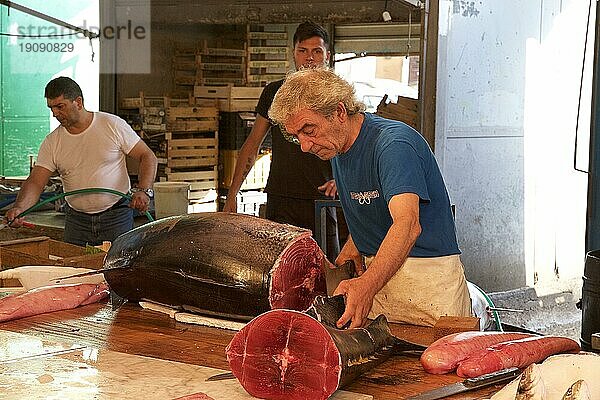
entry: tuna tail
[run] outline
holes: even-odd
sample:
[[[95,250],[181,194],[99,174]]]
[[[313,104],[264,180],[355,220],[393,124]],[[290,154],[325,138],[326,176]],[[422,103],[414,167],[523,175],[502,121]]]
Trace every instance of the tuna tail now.
[[[111,290],[110,293],[110,300],[113,312],[117,310],[127,302],[127,299],[124,298],[115,293],[115,292]]]
[[[333,297],[321,296],[316,296],[311,306],[304,312],[315,319],[327,327],[338,329],[336,323],[345,311],[345,299],[343,295],[331,296]],[[393,336],[390,331],[389,336],[393,337],[393,341],[390,356],[419,356],[427,347],[403,340]],[[376,328],[382,332],[388,332],[389,328],[387,321],[383,316],[380,316],[370,324],[371,330]],[[348,322],[342,329],[348,328],[351,322]]]

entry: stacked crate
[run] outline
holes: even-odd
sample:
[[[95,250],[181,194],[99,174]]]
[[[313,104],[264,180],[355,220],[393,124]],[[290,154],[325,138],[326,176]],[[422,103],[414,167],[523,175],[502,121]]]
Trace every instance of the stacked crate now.
[[[218,109],[214,107],[180,106],[167,107],[166,117],[168,130],[165,135],[167,152],[166,180],[170,181],[190,183],[190,204],[194,212],[205,211],[216,211],[218,172]]]
[[[172,60],[174,91],[177,95],[186,95],[192,91],[195,84],[197,71],[196,56],[197,50],[192,47],[182,47],[176,48]]]
[[[140,92],[139,97],[123,98],[120,103],[120,111],[119,115],[134,129],[155,154],[159,160],[157,176],[165,176],[166,158],[166,143],[165,139],[166,123],[166,109],[173,103],[179,103],[183,100],[176,100],[163,96],[146,96],[144,92]],[[128,169],[132,175],[137,174],[137,166],[133,161],[128,159]]]
[[[202,104],[204,105],[213,104],[217,106],[221,112],[235,112],[254,111],[262,92],[263,88],[259,87],[239,87],[231,85],[221,86],[210,86],[198,85],[194,87],[194,97],[196,104]]]
[[[196,62],[197,70],[196,74],[195,85],[223,85],[227,84],[238,85],[245,85],[246,81],[246,52],[245,48],[240,49],[223,47],[223,45],[209,47],[208,42],[204,41],[201,47],[197,52],[196,57]]]
[[[247,32],[247,67],[246,78],[249,86],[265,86],[267,83],[281,79],[284,77],[290,66],[288,53],[289,49],[287,32],[284,27],[270,26],[269,29],[277,31],[265,31],[265,26],[261,25],[248,25]]]

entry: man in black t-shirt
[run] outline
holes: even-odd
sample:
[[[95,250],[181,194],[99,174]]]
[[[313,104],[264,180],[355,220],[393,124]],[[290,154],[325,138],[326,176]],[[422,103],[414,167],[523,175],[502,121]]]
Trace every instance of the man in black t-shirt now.
[[[244,180],[256,161],[261,145],[270,129],[272,137],[272,158],[269,176],[265,190],[267,197],[266,218],[281,223],[286,223],[309,229],[314,233],[319,227],[315,225],[314,199],[331,199],[336,196],[337,190],[329,161],[324,161],[309,153],[303,153],[298,145],[286,140],[279,127],[271,124],[268,118],[268,111],[276,93],[283,83],[283,79],[269,84],[264,88],[256,108],[256,119],[253,127],[239,153],[232,182],[223,211],[237,212],[236,196]],[[308,21],[299,25],[293,37],[295,69],[326,66],[330,60],[329,35],[324,28],[312,22]],[[335,259],[339,251],[339,243],[337,239],[337,222],[335,212],[328,210],[327,221],[327,254],[330,259]]]

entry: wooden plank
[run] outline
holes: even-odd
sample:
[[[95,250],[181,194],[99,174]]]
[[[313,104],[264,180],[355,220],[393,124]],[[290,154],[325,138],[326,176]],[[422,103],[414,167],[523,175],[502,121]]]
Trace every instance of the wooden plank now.
[[[249,61],[247,65],[251,68],[285,68],[289,67],[289,62],[286,60],[277,60],[273,61],[269,60],[258,60],[254,61]]]
[[[209,120],[212,119],[218,119],[218,109],[215,107],[202,107],[188,106],[186,107],[180,106],[176,107],[169,107],[166,109],[167,117],[171,121],[176,119],[185,118],[200,118]]]
[[[285,78],[285,74],[249,74],[246,79],[250,82],[271,82]]]
[[[228,84],[243,85],[245,82],[245,78],[237,77],[220,77],[210,78],[202,78],[200,79],[196,78],[195,83],[197,85],[219,85]]]
[[[187,120],[176,120],[167,124],[168,128],[174,131],[218,131],[218,121],[216,120],[205,121]]]
[[[60,265],[64,266],[84,268],[95,269],[99,269],[103,268],[104,264],[104,260],[107,254],[103,252],[102,253],[90,254],[72,257],[68,257],[63,259]]]
[[[194,182],[190,182],[190,191],[209,190],[209,189],[216,190],[217,188],[217,183],[216,179],[212,179],[214,180],[206,181]]]
[[[207,171],[182,172],[178,172],[168,173],[167,176],[168,181],[191,181],[198,180],[196,181],[214,179],[217,175],[216,169],[211,170]]]
[[[231,92],[229,97],[233,99],[256,99],[260,98],[261,94],[262,94],[263,88],[249,87],[242,87],[232,86],[230,88]]]
[[[148,124],[144,123],[143,125],[142,123],[142,129],[145,131],[165,131],[167,127],[166,124]]]
[[[223,109],[223,111],[232,112],[251,111],[255,111],[259,99],[235,99],[229,102],[229,107]]]
[[[212,189],[214,190],[190,190],[189,199],[192,200],[197,200],[203,202],[207,202],[216,200],[217,197],[216,188]]]
[[[3,249],[8,249],[35,256],[42,258],[48,258],[49,254],[49,237],[38,237],[19,239],[12,240],[8,241],[0,242],[0,251]]]
[[[249,31],[251,32],[247,32],[247,39],[258,40],[287,40],[287,32],[257,32]]]
[[[228,63],[212,63],[204,62],[197,65],[200,70],[213,71],[243,71],[244,66],[240,64]]]
[[[170,137],[167,137],[168,145],[170,147],[184,147],[188,146],[199,147],[218,147],[218,140],[215,138],[204,138],[182,139],[172,139],[172,133],[168,132]]]
[[[194,60],[188,60],[176,61],[174,60],[172,64],[173,68],[173,70],[184,71],[194,71],[198,68],[196,61]]]
[[[0,247],[0,270],[5,269],[12,267],[22,266],[27,265],[56,265],[58,261],[54,260],[50,260],[48,256],[44,257],[37,255],[29,254],[6,247]]]
[[[123,98],[121,99],[120,108],[125,109],[137,109],[142,107],[142,98],[138,97],[134,97],[132,98]]]
[[[85,248],[80,246],[60,241],[49,239],[49,254],[62,257],[73,257],[85,255]]]
[[[215,148],[169,148],[167,152],[167,156],[168,160],[180,158],[197,158],[216,157],[218,154],[218,150]]]
[[[288,47],[270,46],[258,46],[254,47],[249,47],[247,51],[251,54],[270,54],[287,55],[288,49]]]
[[[196,167],[211,166],[216,165],[218,161],[217,157],[212,157],[210,158],[186,159],[169,159],[166,165],[170,168],[187,168]]]
[[[240,49],[218,48],[206,48],[201,51],[201,54],[204,54],[214,56],[237,57],[246,57],[246,49]]]
[[[214,86],[206,86],[196,85],[194,88],[194,97],[209,98],[228,98],[230,94],[230,88],[227,86],[220,87]]]

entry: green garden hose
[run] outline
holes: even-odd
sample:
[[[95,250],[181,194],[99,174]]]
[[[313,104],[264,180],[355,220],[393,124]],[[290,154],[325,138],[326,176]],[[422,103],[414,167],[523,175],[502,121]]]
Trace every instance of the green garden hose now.
[[[491,312],[497,326],[498,330],[499,331],[503,331],[503,330],[499,316],[496,310],[494,310],[495,306],[493,302],[489,296],[479,287],[471,282],[470,283],[481,293],[488,304],[488,306],[492,309]]]
[[[20,218],[36,210],[44,205],[64,197],[77,194],[89,193],[93,193],[104,192],[113,194],[118,195],[131,201],[131,195],[116,190],[105,188],[86,188],[84,189],[80,189],[58,194],[40,202],[36,204],[19,214],[16,218]],[[154,220],[150,213],[146,210],[145,214],[149,221],[154,221]]]

